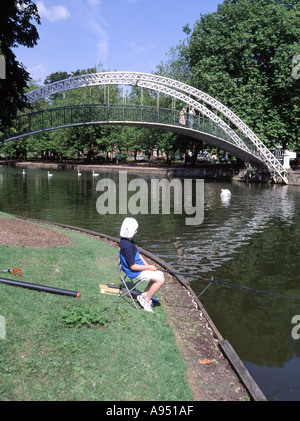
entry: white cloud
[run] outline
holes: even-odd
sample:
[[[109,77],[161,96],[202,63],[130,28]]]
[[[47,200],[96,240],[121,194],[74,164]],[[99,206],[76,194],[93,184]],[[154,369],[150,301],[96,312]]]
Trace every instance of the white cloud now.
[[[92,7],[97,7],[97,8],[101,6],[102,2],[102,0],[88,0],[88,4]]]
[[[136,41],[132,41],[130,44],[131,50],[133,54],[146,53],[150,52],[154,47],[153,43],[148,46],[139,46]]]
[[[81,1],[82,12],[81,19],[82,17],[81,25],[84,25],[85,29],[89,30],[94,34],[94,38],[96,50],[97,60],[103,61],[109,54],[109,36],[107,30],[110,26],[103,18],[101,12],[102,0],[88,0],[88,7],[86,7],[85,1]]]
[[[35,65],[31,65],[26,68],[33,80],[38,82],[43,83],[45,79],[51,72],[44,64],[37,64]]]
[[[70,17],[70,13],[66,7],[61,5],[55,6],[48,8],[45,6],[43,1],[38,1],[37,4],[38,11],[41,18],[45,18],[51,22],[56,22],[60,20],[65,20]]]

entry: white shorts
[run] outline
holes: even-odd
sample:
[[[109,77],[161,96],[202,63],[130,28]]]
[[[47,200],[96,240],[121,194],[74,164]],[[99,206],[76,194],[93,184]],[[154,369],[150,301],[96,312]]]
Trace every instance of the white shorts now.
[[[141,274],[135,279],[142,280],[150,280],[150,279],[154,272],[149,270],[144,270],[146,271],[142,271]]]

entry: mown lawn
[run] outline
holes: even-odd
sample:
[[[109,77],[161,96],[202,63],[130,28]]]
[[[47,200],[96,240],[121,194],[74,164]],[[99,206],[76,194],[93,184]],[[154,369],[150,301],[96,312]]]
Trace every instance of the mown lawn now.
[[[125,299],[114,305],[112,295],[99,294],[99,285],[118,280],[117,264],[118,249],[107,243],[77,232],[54,228],[73,239],[73,245],[39,248],[15,247],[0,245],[0,270],[19,266],[23,274],[22,278],[15,278],[13,274],[0,273],[0,277],[62,288],[82,292],[79,299],[0,284],[0,315],[5,318],[5,338],[0,340],[0,400],[33,401],[51,400],[76,401],[88,400],[119,401],[123,400],[184,401],[193,399],[186,377],[186,366],[176,345],[174,333],[168,323],[163,306],[156,306],[153,314],[135,310]],[[0,212],[0,218],[9,216]]]

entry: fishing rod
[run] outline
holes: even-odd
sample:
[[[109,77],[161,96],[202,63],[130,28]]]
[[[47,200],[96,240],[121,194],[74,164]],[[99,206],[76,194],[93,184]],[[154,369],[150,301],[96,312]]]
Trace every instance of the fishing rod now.
[[[258,289],[241,285],[239,285],[222,281],[219,281],[215,280],[212,276],[210,279],[202,277],[203,276],[189,274],[159,269],[163,272],[169,273],[175,275],[179,275],[185,277],[191,277],[206,281],[212,283],[220,284],[223,285],[252,291],[253,292],[262,293],[270,295],[288,299],[300,301],[300,298],[293,297],[280,294],[263,290]],[[205,291],[203,291],[200,295],[204,292]]]

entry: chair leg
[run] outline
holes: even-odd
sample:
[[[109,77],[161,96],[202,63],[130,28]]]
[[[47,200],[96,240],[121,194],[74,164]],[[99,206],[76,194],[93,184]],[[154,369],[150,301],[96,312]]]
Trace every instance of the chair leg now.
[[[131,294],[129,289],[127,287],[127,290],[117,297],[114,301],[114,303],[115,303],[121,299],[122,298],[123,298],[128,295],[130,298],[133,304],[138,311],[138,308]]]
[[[127,277],[123,278],[120,273],[120,277],[125,287],[126,291],[124,292],[120,295],[114,300],[114,303],[123,298],[127,295],[129,296],[135,308],[138,310],[138,307],[135,302],[133,297],[132,296],[131,291],[132,291],[138,287],[138,286],[144,282],[146,281],[142,280],[138,281],[140,282],[134,283],[133,282],[133,286],[129,289],[125,280],[126,278]]]

